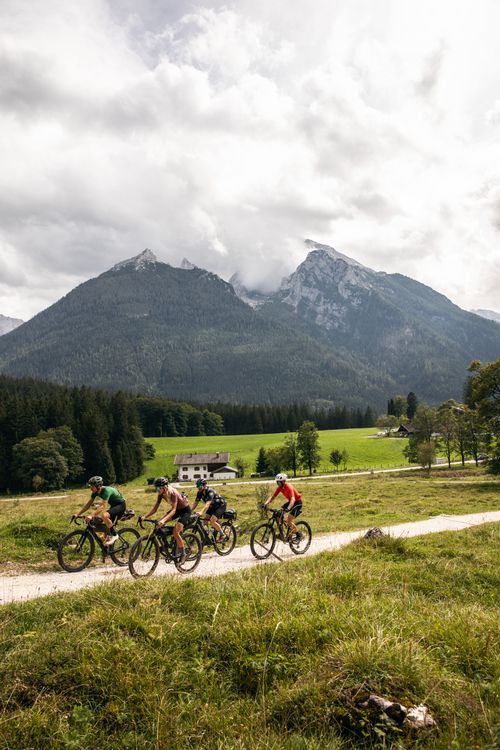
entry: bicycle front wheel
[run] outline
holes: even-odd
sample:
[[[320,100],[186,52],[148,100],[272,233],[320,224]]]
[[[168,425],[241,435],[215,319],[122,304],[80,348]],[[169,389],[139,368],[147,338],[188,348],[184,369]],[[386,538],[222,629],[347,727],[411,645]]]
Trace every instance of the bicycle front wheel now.
[[[223,538],[219,539],[217,536],[214,542],[214,546],[215,550],[219,555],[224,556],[230,554],[236,545],[237,535],[236,529],[231,522],[228,521],[221,524],[221,529]]]
[[[129,554],[132,547],[135,542],[140,536],[139,532],[134,527],[128,527],[117,530],[119,539],[115,541],[109,550],[111,559],[119,566],[126,566],[128,563]]]
[[[87,530],[75,530],[66,535],[59,543],[57,550],[57,557],[60,565],[66,572],[77,572],[82,570],[88,566],[93,558],[95,547],[95,543],[93,538]]]
[[[160,555],[160,549],[157,539],[152,535],[145,535],[136,540],[132,546],[129,553],[128,562],[129,571],[134,578],[149,577],[157,567]]]
[[[276,541],[276,535],[274,530],[269,523],[264,522],[255,527],[251,534],[250,543],[250,548],[253,555],[258,559],[266,559],[272,554]]]
[[[312,538],[312,532],[308,523],[304,521],[299,521],[295,523],[297,529],[297,533],[293,534],[289,541],[289,545],[293,553],[298,554],[296,555],[304,554],[310,546]]]
[[[189,573],[195,570],[199,563],[202,555],[203,546],[198,536],[192,532],[185,532],[182,536],[185,546],[186,557],[182,563],[179,559],[174,559],[175,566],[180,573]]]

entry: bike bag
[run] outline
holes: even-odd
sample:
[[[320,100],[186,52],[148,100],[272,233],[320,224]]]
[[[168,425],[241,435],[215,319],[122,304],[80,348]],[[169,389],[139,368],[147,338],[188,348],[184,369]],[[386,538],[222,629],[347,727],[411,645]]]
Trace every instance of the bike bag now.
[[[127,520],[134,517],[135,515],[135,511],[131,509],[127,509],[120,518],[121,521]]]
[[[237,511],[234,509],[229,509],[225,511],[224,510],[223,517],[225,519],[232,520],[236,520],[237,516]]]

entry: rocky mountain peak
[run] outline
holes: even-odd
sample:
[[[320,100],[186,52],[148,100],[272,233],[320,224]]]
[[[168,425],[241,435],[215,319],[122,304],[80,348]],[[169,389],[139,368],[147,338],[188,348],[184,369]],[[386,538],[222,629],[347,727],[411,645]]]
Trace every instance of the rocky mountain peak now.
[[[0,314],[0,335],[6,334],[21,325],[24,321],[20,319],[11,318]]]
[[[322,256],[328,259],[336,261],[341,261],[350,266],[361,268],[371,271],[368,267],[364,266],[356,260],[351,258],[331,247],[306,238],[305,245],[310,251],[309,256],[312,252],[317,256]]]
[[[156,256],[150,249],[147,248],[137,255],[129,259],[123,261],[113,266],[111,270],[114,271],[120,270],[124,268],[132,269],[138,271],[144,270],[150,265],[158,262]]]
[[[186,258],[184,257],[181,263],[180,268],[184,270],[193,270],[197,268],[199,268],[198,267]]]

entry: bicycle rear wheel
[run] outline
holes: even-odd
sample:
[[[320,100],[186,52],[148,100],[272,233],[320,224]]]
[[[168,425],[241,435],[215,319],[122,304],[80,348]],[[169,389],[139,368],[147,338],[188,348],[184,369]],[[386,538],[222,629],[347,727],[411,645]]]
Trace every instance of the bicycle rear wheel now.
[[[147,577],[151,575],[157,567],[160,555],[159,543],[153,535],[146,535],[137,539],[130,550],[128,561],[129,570],[132,576],[136,578]]]
[[[57,553],[58,562],[63,569],[68,572],[77,572],[82,570],[89,565],[93,557],[95,549],[95,543],[93,538],[87,530],[75,530],[66,535],[58,544]]]
[[[255,527],[251,534],[250,543],[250,548],[253,555],[258,559],[266,559],[272,554],[276,541],[276,535],[272,526],[268,523],[264,522]]]
[[[189,573],[195,570],[201,560],[203,546],[198,536],[192,532],[188,532],[182,535],[185,545],[186,557],[182,563],[179,559],[174,559],[175,566],[180,573]]]
[[[312,538],[312,532],[308,523],[304,521],[297,521],[295,524],[297,528],[297,533],[292,536],[289,541],[289,545],[293,553],[298,554],[304,554],[310,546]]]
[[[119,539],[114,542],[109,551],[110,556],[114,563],[120,566],[126,566],[128,563],[128,559],[130,551],[134,543],[140,536],[139,532],[134,527],[125,527],[127,528],[118,529],[117,531]]]
[[[219,540],[216,536],[214,543],[215,550],[219,555],[224,556],[230,554],[236,545],[237,535],[236,529],[231,522],[228,521],[221,524],[221,528],[224,538]]]

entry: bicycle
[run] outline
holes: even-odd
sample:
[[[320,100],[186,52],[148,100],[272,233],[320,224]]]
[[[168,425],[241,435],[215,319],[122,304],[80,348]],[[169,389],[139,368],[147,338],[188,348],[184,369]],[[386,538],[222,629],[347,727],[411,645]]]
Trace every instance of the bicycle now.
[[[128,560],[129,571],[134,578],[148,577],[155,571],[161,555],[167,564],[173,562],[177,570],[181,573],[190,573],[198,566],[202,553],[202,544],[198,536],[193,531],[186,531],[181,534],[184,541],[186,555],[184,559],[176,550],[176,543],[173,533],[173,526],[159,527],[154,519],[139,519],[139,525],[144,529],[143,522],[155,524],[150,533],[139,537],[133,545]]]
[[[213,547],[217,553],[222,556],[226,556],[232,552],[236,544],[237,538],[237,531],[233,523],[237,519],[237,514],[236,510],[231,509],[224,511],[220,524],[223,537],[219,537],[219,533],[214,530],[210,531],[203,522],[199,513],[193,513],[188,524],[187,528],[192,529],[195,534],[199,535],[202,545]]]
[[[295,521],[297,532],[292,531],[285,522],[283,509],[271,509],[262,507],[273,517],[257,525],[252,531],[250,541],[250,548],[253,555],[258,559],[267,559],[273,552],[277,539],[289,545],[292,552],[297,555],[304,554],[310,546],[312,537],[312,532],[309,524],[305,521]]]
[[[129,552],[133,544],[139,537],[138,531],[132,527],[118,528],[118,523],[132,518],[135,514],[133,510],[127,510],[116,523],[116,528],[119,539],[110,546],[104,544],[105,533],[107,529],[101,519],[96,519],[86,524],[85,529],[77,529],[67,534],[60,540],[57,550],[57,559],[62,569],[68,572],[78,572],[86,568],[92,561],[96,548],[100,548],[103,563],[108,555],[116,565],[123,567],[127,565]],[[70,520],[77,525],[81,525],[80,517],[76,516]]]

